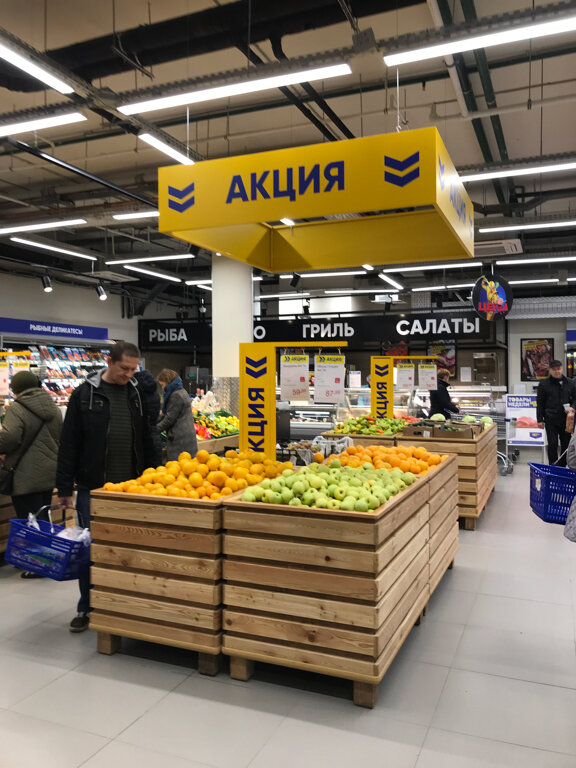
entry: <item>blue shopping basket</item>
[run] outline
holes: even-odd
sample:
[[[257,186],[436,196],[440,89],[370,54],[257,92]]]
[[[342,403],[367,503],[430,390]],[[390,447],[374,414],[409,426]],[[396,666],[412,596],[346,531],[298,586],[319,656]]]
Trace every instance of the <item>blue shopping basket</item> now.
[[[576,494],[576,472],[570,469],[553,465],[546,465],[534,463],[530,463],[530,504],[533,512],[545,522],[565,525],[571,504]]]
[[[59,581],[77,579],[82,571],[88,567],[90,562],[90,547],[81,542],[58,537],[57,533],[65,528],[42,520],[36,520],[40,530],[29,526],[26,520],[11,519],[9,536],[5,556],[6,562],[24,570]]]

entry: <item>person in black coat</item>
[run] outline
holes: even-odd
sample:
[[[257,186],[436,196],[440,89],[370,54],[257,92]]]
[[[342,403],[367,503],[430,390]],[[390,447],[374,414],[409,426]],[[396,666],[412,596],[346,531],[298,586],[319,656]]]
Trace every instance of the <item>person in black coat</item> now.
[[[151,466],[157,466],[163,463],[162,456],[162,443],[159,430],[156,425],[158,421],[161,405],[161,401],[156,380],[152,374],[147,370],[144,370],[135,372],[134,377],[137,380],[139,389],[141,393],[142,404],[145,417],[150,430],[150,435],[152,454]]]
[[[549,376],[540,382],[537,389],[537,419],[539,427],[546,429],[548,458],[550,464],[555,464],[557,460],[559,466],[566,466],[566,456],[564,456],[558,462],[558,444],[560,442],[561,454],[566,452],[571,436],[566,430],[566,417],[568,412],[572,412],[576,404],[576,390],[574,381],[563,375],[563,367],[560,360],[552,360],[549,367]]]
[[[450,372],[446,369],[438,369],[438,388],[435,390],[430,390],[430,410],[429,417],[437,414],[441,414],[448,418],[451,414],[459,412],[459,408],[451,399],[448,390],[450,378]]]

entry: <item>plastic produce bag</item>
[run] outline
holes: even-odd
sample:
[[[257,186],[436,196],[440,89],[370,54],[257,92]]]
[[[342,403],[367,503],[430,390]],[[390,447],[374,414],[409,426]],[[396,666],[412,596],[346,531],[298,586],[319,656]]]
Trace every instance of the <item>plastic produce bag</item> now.
[[[91,540],[89,529],[76,526],[65,528],[57,533],[57,537],[73,541],[81,542],[86,546],[90,546]]]

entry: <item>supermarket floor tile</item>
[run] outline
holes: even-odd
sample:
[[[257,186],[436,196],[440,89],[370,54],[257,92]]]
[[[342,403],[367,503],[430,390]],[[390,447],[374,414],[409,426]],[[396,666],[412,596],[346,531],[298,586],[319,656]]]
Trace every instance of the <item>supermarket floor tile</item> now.
[[[210,768],[212,767],[194,760],[176,757],[113,740],[83,764],[82,768]]]
[[[89,758],[108,743],[107,739],[74,728],[56,724],[22,713],[0,710],[0,765],[4,768],[74,768],[81,765]]]
[[[195,653],[134,641],[124,641],[121,653],[110,657],[97,655],[95,634],[70,635],[67,628],[77,599],[77,584],[22,580],[11,566],[0,567],[0,760],[1,768],[121,768],[163,766],[167,768],[338,768],[362,761],[393,768],[572,768],[576,759],[576,734],[571,723],[576,704],[576,548],[562,537],[562,527],[543,524],[528,509],[528,466],[519,462],[512,475],[500,479],[475,532],[461,531],[455,568],[447,573],[432,597],[423,623],[414,629],[381,683],[379,701],[372,711],[352,706],[351,682],[260,664],[250,682],[231,681],[225,668],[214,680],[197,675]]]
[[[521,746],[434,729],[430,729],[422,751],[415,768],[574,768],[574,756]]]
[[[362,735],[341,729],[288,718],[279,727],[253,761],[249,763],[249,768],[295,768],[347,768],[358,764],[380,766],[391,765],[397,768],[414,768],[420,749],[420,743],[408,743],[395,735],[393,724],[383,725],[380,737]]]
[[[557,751],[576,755],[576,731],[573,726],[573,714],[576,710],[576,690],[516,680],[492,675],[452,669],[441,697],[432,723],[433,727],[449,731],[551,751]]]

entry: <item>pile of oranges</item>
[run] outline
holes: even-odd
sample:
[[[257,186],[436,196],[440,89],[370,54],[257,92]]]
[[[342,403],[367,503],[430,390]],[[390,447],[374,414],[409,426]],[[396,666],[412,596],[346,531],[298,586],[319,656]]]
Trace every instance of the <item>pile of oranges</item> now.
[[[216,500],[252,485],[256,485],[266,478],[275,478],[287,469],[293,469],[291,462],[280,462],[268,459],[261,452],[228,450],[222,458],[205,450],[200,450],[193,459],[189,452],[180,453],[177,461],[169,461],[166,465],[146,469],[138,478],[119,483],[105,483],[104,490],[116,492],[198,499]]]
[[[356,468],[361,467],[367,462],[372,464],[375,469],[385,469],[390,470],[398,468],[403,472],[410,472],[416,475],[422,475],[449,457],[448,454],[429,453],[425,447],[403,446],[387,446],[383,445],[361,446],[357,445],[348,447],[342,454],[337,455],[333,454],[326,458],[319,453],[315,459],[319,463],[329,463],[334,459],[338,459],[342,465]]]

